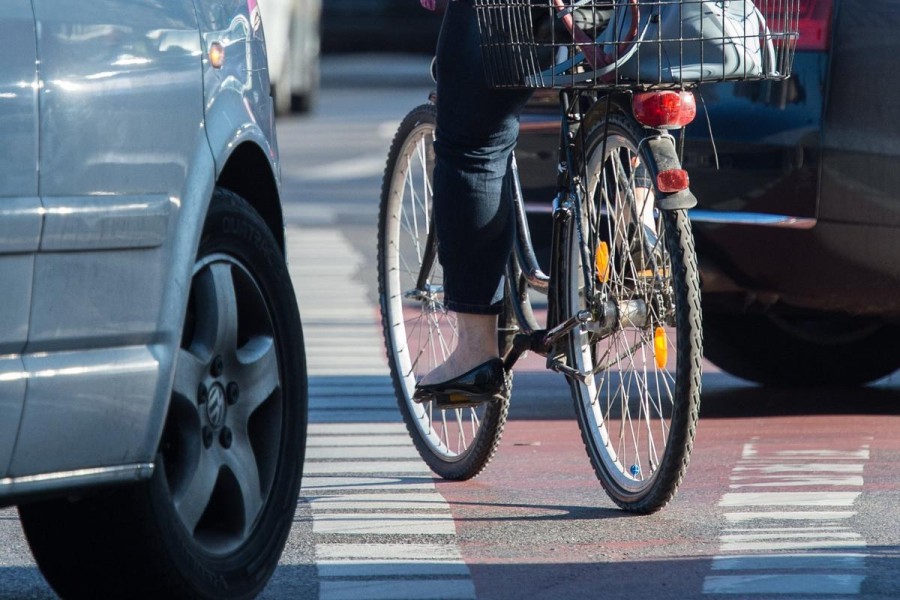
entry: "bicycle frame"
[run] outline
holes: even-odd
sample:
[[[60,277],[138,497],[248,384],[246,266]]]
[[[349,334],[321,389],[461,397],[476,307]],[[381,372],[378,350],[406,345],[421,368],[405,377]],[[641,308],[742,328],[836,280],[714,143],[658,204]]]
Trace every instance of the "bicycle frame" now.
[[[513,347],[504,359],[505,367],[509,370],[526,350],[548,357],[548,368],[569,375],[577,376],[577,372],[564,364],[553,350],[559,341],[574,328],[590,320],[592,315],[587,310],[562,321],[559,309],[562,298],[558,285],[565,280],[560,260],[554,255],[551,259],[550,275],[545,274],[537,262],[527,222],[518,171],[514,159],[512,163],[513,187],[512,198],[516,216],[515,252],[508,269],[509,290],[518,282],[520,273],[528,286],[524,289],[517,289],[517,300],[511,303],[519,332],[513,340]],[[561,91],[560,96],[560,110],[561,126],[559,146],[559,172],[557,182],[557,192],[552,204],[552,224],[551,247],[554,254],[572,243],[572,218],[578,224],[580,220],[580,196],[579,177],[571,175],[570,166],[575,164],[572,157],[573,143],[572,125],[580,123],[582,115],[571,113],[572,99],[578,97],[577,92]],[[532,317],[526,288],[533,289],[548,296],[548,312],[546,329],[540,329]]]
[[[504,358],[504,365],[509,371],[524,352],[529,351],[547,357],[547,368],[583,381],[585,375],[567,365],[559,358],[564,353],[557,346],[574,328],[594,322],[593,331],[601,335],[613,332],[622,308],[614,305],[604,308],[600,317],[586,310],[562,320],[560,309],[564,298],[559,283],[568,280],[564,265],[556,253],[572,245],[574,235],[583,254],[581,262],[586,289],[592,289],[591,258],[581,229],[582,174],[572,172],[571,165],[577,164],[572,155],[576,148],[575,127],[583,135],[584,116],[579,109],[583,104],[582,91],[563,89],[560,93],[560,136],[558,149],[559,163],[556,194],[552,202],[551,262],[549,275],[542,269],[537,260],[527,220],[522,189],[515,157],[510,162],[512,187],[511,194],[515,218],[514,250],[507,267],[508,304],[511,314],[504,325],[516,327],[512,346]],[[437,239],[435,228],[430,228],[414,294],[424,300],[432,294],[428,281],[437,255]],[[674,140],[669,134],[649,134],[641,143],[651,145],[651,156],[659,163],[680,163],[675,153]],[[548,296],[547,325],[542,329],[534,318],[528,293],[529,289]],[[625,102],[616,96],[629,96],[620,92],[589,99],[588,113],[603,101],[606,114],[614,109],[625,111]],[[688,189],[663,197],[667,209],[686,207],[697,202]],[[647,310],[640,307],[627,307],[629,321],[636,322]]]

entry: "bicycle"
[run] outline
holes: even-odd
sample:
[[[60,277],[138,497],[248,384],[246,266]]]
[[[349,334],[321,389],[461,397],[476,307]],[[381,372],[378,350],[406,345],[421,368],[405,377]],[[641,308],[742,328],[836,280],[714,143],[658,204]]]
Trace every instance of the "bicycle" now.
[[[726,64],[717,72],[701,61],[698,77],[684,58],[711,36],[685,37],[684,19],[720,3],[697,0],[618,0],[614,3],[583,0],[566,6],[562,0],[475,0],[488,78],[493,85],[559,88],[560,110],[558,193],[552,201],[552,236],[549,274],[536,262],[514,159],[512,198],[518,231],[507,271],[507,290],[498,343],[507,371],[526,350],[547,357],[547,368],[567,377],[587,454],[606,493],[621,509],[641,513],[658,511],[674,497],[688,466],[699,415],[701,381],[702,329],[699,277],[688,212],[696,203],[671,130],[683,128],[696,114],[694,87],[703,82],[759,78],[778,79],[789,76],[796,35],[797,0],[762,0],[758,13],[749,12],[750,0],[742,0],[744,45],[760,49],[758,65]],[[379,210],[378,278],[383,328],[394,388],[407,428],[423,460],[438,476],[453,480],[469,479],[483,470],[497,450],[511,399],[443,410],[432,403],[418,404],[410,399],[417,379],[445,358],[454,344],[455,319],[442,305],[442,277],[430,207],[436,106],[433,102],[414,108],[402,121],[389,151]],[[532,294],[547,295],[547,322],[537,323],[532,304]],[[665,35],[666,13],[678,5],[679,35]],[[539,12],[549,13],[551,25],[543,40],[537,38]],[[675,45],[678,66],[663,73],[663,53],[670,59]],[[733,31],[720,33],[720,42],[738,37]],[[558,38],[560,21],[570,37]],[[591,27],[606,18],[606,28]]]

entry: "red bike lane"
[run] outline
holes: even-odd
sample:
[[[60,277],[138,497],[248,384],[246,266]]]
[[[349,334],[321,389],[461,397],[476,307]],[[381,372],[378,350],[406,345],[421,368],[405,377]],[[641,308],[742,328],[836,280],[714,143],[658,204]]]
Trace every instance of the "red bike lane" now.
[[[498,453],[482,475],[469,482],[439,482],[438,489],[449,503],[455,520],[459,547],[470,569],[479,599],[567,598],[679,599],[696,598],[792,598],[818,592],[833,597],[897,598],[896,565],[885,563],[884,554],[897,555],[900,533],[883,515],[896,509],[900,447],[900,390],[889,386],[859,390],[802,391],[774,390],[750,386],[712,371],[704,381],[706,389],[691,466],[674,502],[655,515],[635,516],[620,510],[605,496],[585,453],[564,380],[556,376],[531,370],[516,375],[511,414]]]

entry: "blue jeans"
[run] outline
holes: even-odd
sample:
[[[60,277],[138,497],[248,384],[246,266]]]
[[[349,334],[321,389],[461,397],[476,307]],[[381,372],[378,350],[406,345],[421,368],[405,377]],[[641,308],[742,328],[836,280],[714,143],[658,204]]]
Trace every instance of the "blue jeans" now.
[[[515,221],[508,170],[519,129],[519,115],[531,93],[526,90],[496,90],[489,87],[484,77],[475,10],[464,0],[449,2],[438,43],[437,68],[438,115],[435,146],[436,162],[433,179],[434,209],[440,261],[444,271],[445,303],[456,312],[497,315],[501,310],[505,281],[504,274],[515,236]]]

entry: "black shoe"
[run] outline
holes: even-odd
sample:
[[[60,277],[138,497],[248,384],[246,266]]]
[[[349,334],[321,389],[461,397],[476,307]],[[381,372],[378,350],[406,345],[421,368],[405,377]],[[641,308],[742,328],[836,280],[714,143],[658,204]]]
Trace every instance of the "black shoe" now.
[[[412,399],[418,403],[434,401],[439,408],[455,408],[471,406],[487,401],[501,399],[507,396],[509,392],[509,378],[503,366],[503,361],[498,358],[493,358],[461,375],[443,382],[421,386],[417,385]]]

